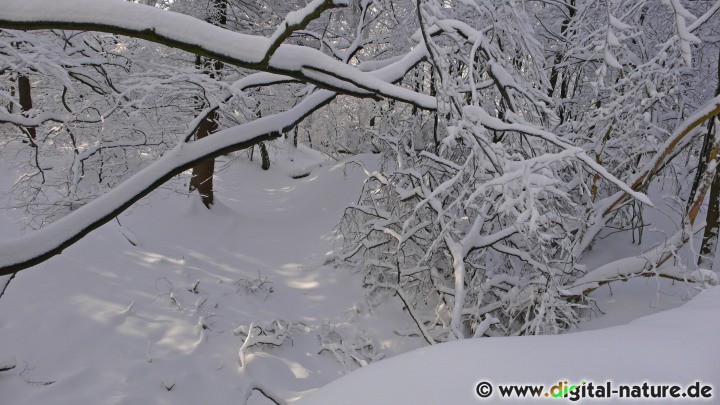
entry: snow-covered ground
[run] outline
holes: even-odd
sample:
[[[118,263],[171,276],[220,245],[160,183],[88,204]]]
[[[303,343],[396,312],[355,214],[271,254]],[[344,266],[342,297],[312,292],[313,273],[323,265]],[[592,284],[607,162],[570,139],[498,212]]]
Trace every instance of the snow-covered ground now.
[[[594,293],[598,308],[580,330],[607,329],[556,336],[481,339],[421,349],[374,365],[317,390],[363,364],[423,347],[423,339],[399,338],[393,331],[411,326],[411,321],[395,301],[371,308],[364,302],[361,276],[323,263],[341,246],[335,228],[346,205],[357,198],[365,174],[358,164],[339,164],[307,149],[281,149],[269,172],[243,157],[224,167],[216,181],[218,204],[208,212],[195,196],[182,196],[184,177],[152,194],[54,259],[17,274],[0,300],[0,363],[17,367],[0,373],[0,403],[25,404],[105,403],[110,404],[187,404],[267,401],[255,387],[286,402],[306,396],[306,403],[356,403],[455,402],[478,400],[473,385],[482,379],[498,383],[553,383],[559,378],[634,383],[641,380],[683,384],[697,380],[720,387],[720,374],[717,337],[720,333],[720,290],[712,289],[678,308],[625,324],[639,317],[682,305],[695,291],[671,282],[642,279],[603,287]],[[0,241],[19,235],[21,211],[13,211],[0,218]],[[625,235],[606,239],[611,252],[636,248]],[[0,185],[4,190],[12,184],[13,170],[1,167]],[[246,339],[251,324],[276,330],[276,336],[258,336],[256,327]],[[593,264],[610,258],[591,254],[587,260]],[[280,345],[250,345],[264,339]],[[371,165],[372,157],[360,158]]]
[[[567,381],[573,386],[584,381],[604,385],[609,380],[614,387],[621,385],[641,385],[645,382],[686,387],[698,383],[720,388],[720,355],[717,338],[720,334],[720,287],[715,287],[702,293],[681,307],[637,319],[628,324],[599,330],[561,335],[478,339],[453,342],[430,348],[424,348],[377,363],[336,381],[303,399],[302,404],[348,404],[447,403],[460,404],[531,401],[531,398],[502,398],[497,386],[503,384],[538,384],[546,387],[542,392],[548,392],[553,385]],[[493,383],[494,394],[484,399],[476,394],[476,387],[483,382]],[[689,398],[655,399],[648,403],[694,403]],[[716,390],[713,397],[697,401],[701,403],[719,403]],[[547,402],[548,398],[542,396],[533,400]],[[613,402],[623,402],[615,395]]]

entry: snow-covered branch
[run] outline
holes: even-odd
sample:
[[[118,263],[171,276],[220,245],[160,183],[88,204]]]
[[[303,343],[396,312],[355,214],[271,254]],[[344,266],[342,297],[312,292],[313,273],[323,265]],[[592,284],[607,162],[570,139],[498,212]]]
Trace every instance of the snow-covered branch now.
[[[282,43],[286,39],[295,31],[306,27],[308,23],[317,18],[324,11],[331,8],[344,7],[348,6],[347,0],[314,0],[301,10],[294,11],[289,13],[278,27],[270,39],[270,44],[261,63],[267,64],[277,49]]]
[[[268,62],[264,62],[267,51],[272,45],[271,40],[265,37],[236,33],[189,16],[126,2],[100,2],[92,0],[66,0],[50,2],[39,0],[0,0],[0,28],[25,30],[52,29],[99,31],[140,38],[190,52],[235,66],[289,76],[340,93],[363,97],[383,96],[412,104],[420,108],[432,110],[438,105],[434,97],[390,84],[374,76],[358,70],[312,48],[292,45],[279,45]]]
[[[179,144],[160,159],[149,165],[101,196],[40,230],[0,244],[0,275],[10,274],[42,262],[57,254],[103,224],[109,221],[138,200],[174,176],[186,170],[205,158],[218,156],[253,146],[259,142],[274,139],[288,131],[315,111],[335,98],[336,93],[326,90],[317,90],[288,111],[263,117],[245,124],[219,131],[211,136],[189,143],[184,142],[193,131],[200,116],[195,122]],[[417,46],[400,60],[369,74],[385,82],[393,82],[402,78],[406,72],[424,58],[424,47]]]
[[[643,190],[650,182],[668,162],[669,157],[676,156],[676,151],[692,140],[689,135],[697,127],[716,115],[720,113],[720,95],[708,101],[680,124],[669,138],[658,148],[658,152],[653,155],[633,177],[629,182],[633,190]],[[604,227],[616,208],[626,201],[628,194],[619,192],[601,201],[597,202],[590,216],[592,227],[588,228],[575,248],[575,252],[579,254],[588,248],[597,235]]]

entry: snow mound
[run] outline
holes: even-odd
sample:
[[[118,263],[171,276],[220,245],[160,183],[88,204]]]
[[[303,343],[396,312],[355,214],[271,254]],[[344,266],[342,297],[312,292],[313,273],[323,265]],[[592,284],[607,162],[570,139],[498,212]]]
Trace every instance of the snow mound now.
[[[460,341],[419,349],[369,366],[337,380],[303,398],[299,403],[314,404],[479,403],[512,402],[510,398],[501,398],[497,392],[485,399],[479,397],[474,390],[480,381],[491,382],[496,392],[498,384],[543,384],[548,388],[563,380],[574,384],[584,380],[599,383],[611,381],[615,384],[640,384],[644,382],[687,386],[699,381],[704,385],[713,385],[713,400],[717,401],[720,384],[720,355],[716,339],[720,332],[720,287],[715,287],[701,293],[683,306],[641,318],[627,324],[604,329],[563,335],[476,339]],[[527,403],[529,397],[514,401]]]

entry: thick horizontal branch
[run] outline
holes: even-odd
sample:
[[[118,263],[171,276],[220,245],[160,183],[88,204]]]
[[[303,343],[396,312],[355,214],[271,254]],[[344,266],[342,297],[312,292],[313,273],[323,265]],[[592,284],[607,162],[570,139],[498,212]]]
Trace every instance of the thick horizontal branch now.
[[[101,121],[101,118],[93,119],[85,119],[74,116],[70,114],[62,114],[51,112],[44,112],[32,117],[28,117],[21,114],[11,114],[4,108],[0,107],[0,123],[7,123],[28,128],[37,127],[47,122],[66,123],[73,121],[75,122],[90,123],[96,123]]]
[[[61,252],[94,230],[111,220],[141,198],[173,177],[191,168],[200,161],[250,147],[259,142],[272,140],[291,129],[315,111],[333,100],[337,94],[328,90],[319,90],[309,96],[288,111],[267,116],[248,123],[217,132],[210,136],[191,143],[185,143],[186,136],[181,137],[178,146],[103,195],[40,230],[0,244],[0,275],[10,274],[40,263]],[[424,47],[418,45],[403,58],[370,74],[381,80],[388,82],[398,81],[414,66],[424,58]],[[187,132],[192,132],[193,123]]]
[[[234,32],[186,15],[128,2],[114,1],[80,0],[49,1],[41,0],[0,0],[0,29],[36,30],[41,29],[61,29],[105,32],[139,38],[224,62],[239,67],[289,76],[340,93],[363,97],[382,96],[411,104],[423,109],[434,110],[437,106],[436,98],[388,83],[374,76],[347,65],[313,48],[293,45],[279,45],[268,62],[264,60],[271,43],[269,38]]]
[[[235,151],[251,147],[260,142],[272,140],[280,136],[282,132],[290,129],[314,111],[331,101],[337,94],[326,90],[321,90],[311,95],[292,109],[282,113],[269,116],[235,127],[218,132],[209,137],[190,143],[183,143],[105,194],[55,222],[39,230],[19,238],[0,244],[0,275],[10,274],[40,263],[61,252],[95,229],[106,223],[128,208],[134,203],[173,177],[191,168],[204,159],[223,155]]]
[[[652,277],[656,276],[683,282],[688,282],[701,284],[706,283],[713,285],[718,284],[718,276],[713,271],[705,269],[690,270],[674,266],[655,267],[653,258],[647,255],[637,256],[620,259],[599,267],[578,280],[570,287],[565,290],[566,295],[577,297],[586,296],[598,288],[610,282],[638,277]]]

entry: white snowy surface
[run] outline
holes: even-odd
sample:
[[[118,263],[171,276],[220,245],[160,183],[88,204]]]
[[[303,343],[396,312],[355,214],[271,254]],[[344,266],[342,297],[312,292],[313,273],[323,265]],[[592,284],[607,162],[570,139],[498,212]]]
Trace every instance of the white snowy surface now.
[[[374,351],[389,357],[425,346],[421,337],[399,338],[395,330],[414,330],[411,318],[392,299],[374,308],[365,303],[361,276],[323,264],[342,244],[333,230],[348,203],[356,200],[366,174],[356,164],[342,165],[304,147],[294,151],[279,141],[270,171],[260,170],[260,161],[249,162],[244,155],[230,165],[228,156],[219,159],[216,183],[218,204],[208,212],[195,196],[183,196],[185,176],[150,194],[114,221],[96,230],[56,258],[17,274],[0,300],[0,357],[13,360],[17,367],[0,373],[0,403],[23,404],[165,404],[242,403],[250,387],[258,385],[283,401],[295,401],[358,367],[353,360],[321,352],[318,335],[332,327],[349,343],[365,334],[376,337]],[[374,402],[401,403],[420,397],[419,403],[456,403],[471,399],[476,381],[554,383],[557,378],[588,378],[629,382],[650,379],[681,383],[696,379],[718,385],[717,353],[720,301],[717,288],[676,310],[661,312],[682,304],[695,292],[681,283],[643,278],[604,286],[594,292],[597,308],[576,332],[561,336],[480,339],[429,348],[379,362],[309,396],[306,403]],[[282,347],[254,347],[246,352],[244,369],[239,364],[239,351],[245,339],[233,333],[237,328],[280,319],[299,325]],[[642,248],[632,244],[626,233],[603,239],[586,257],[590,269],[617,258],[637,254]],[[0,240],[14,239],[21,231],[17,221],[23,214],[19,209],[0,217]],[[0,164],[0,189],[8,190],[18,173]],[[665,230],[646,231],[647,243],[661,241]],[[251,392],[249,403],[268,403],[258,391]],[[252,293],[249,283],[270,282]],[[360,157],[371,172],[373,157]],[[291,176],[310,172],[309,176],[294,180]],[[630,322],[653,312],[654,316]]]
[[[501,398],[496,387],[494,396],[484,399],[476,396],[475,387],[481,380],[497,384],[542,384],[549,387],[561,381],[568,381],[573,384],[584,380],[602,384],[609,380],[616,384],[641,384],[645,382],[687,386],[697,381],[714,386],[714,398],[697,403],[717,403],[720,384],[720,355],[717,338],[720,334],[720,287],[715,287],[702,293],[681,307],[641,318],[628,324],[604,329],[556,336],[542,336],[472,339],[423,348],[368,366],[334,382],[299,401],[304,404],[436,404],[447,403],[458,404],[548,401],[546,397],[517,399]],[[647,403],[668,403],[661,400],[654,400]]]
[[[29,233],[19,238],[6,237],[0,240],[0,266],[7,266],[25,262],[37,257],[61,245],[119,207],[125,206],[130,199],[148,189],[159,179],[185,164],[192,162],[209,153],[243,143],[268,133],[281,131],[313,111],[319,106],[335,97],[335,93],[325,90],[320,90],[307,97],[288,111],[263,117],[253,121],[217,132],[212,136],[190,143],[181,143],[157,160],[106,193],[37,232]],[[402,77],[407,70],[421,59],[424,52],[422,48],[418,46],[401,59],[372,73],[372,75],[382,80],[392,81]],[[195,124],[191,123],[188,128],[195,128]]]
[[[16,367],[17,363],[13,356],[4,356],[0,358],[0,371],[4,371],[12,369]]]
[[[280,398],[293,399],[342,375],[343,369],[329,352],[319,355],[317,332],[326,324],[348,334],[350,323],[362,330],[372,316],[365,308],[360,277],[321,264],[339,247],[334,229],[345,205],[356,199],[365,173],[356,166],[345,167],[306,149],[280,151],[284,160],[291,153],[295,162],[276,162],[267,173],[245,158],[222,171],[216,181],[218,204],[208,212],[194,195],[189,197],[161,188],[119,217],[121,225],[110,222],[52,260],[17,274],[0,301],[0,356],[16,359],[17,368],[0,373],[0,403],[24,404],[105,403],[151,403],[184,404],[240,402],[249,384],[260,384]],[[238,367],[238,352],[244,339],[232,333],[238,326],[278,319],[302,323],[313,329],[306,333],[297,332],[282,348],[250,349],[245,370]],[[16,237],[20,226],[10,221],[23,213],[10,211],[0,227],[0,239]],[[408,321],[399,309],[387,308],[382,312],[390,325]],[[250,292],[241,281],[266,280],[273,291]],[[391,328],[375,323],[366,326],[373,334],[393,336]],[[5,167],[0,178],[4,189],[11,184],[14,173]],[[388,344],[377,351],[405,351]],[[289,176],[309,171],[310,175],[298,180]],[[263,397],[255,391],[250,401],[260,401]],[[189,291],[198,279],[197,294]],[[164,387],[172,382],[175,386],[169,391]],[[186,189],[176,182],[174,189]]]

